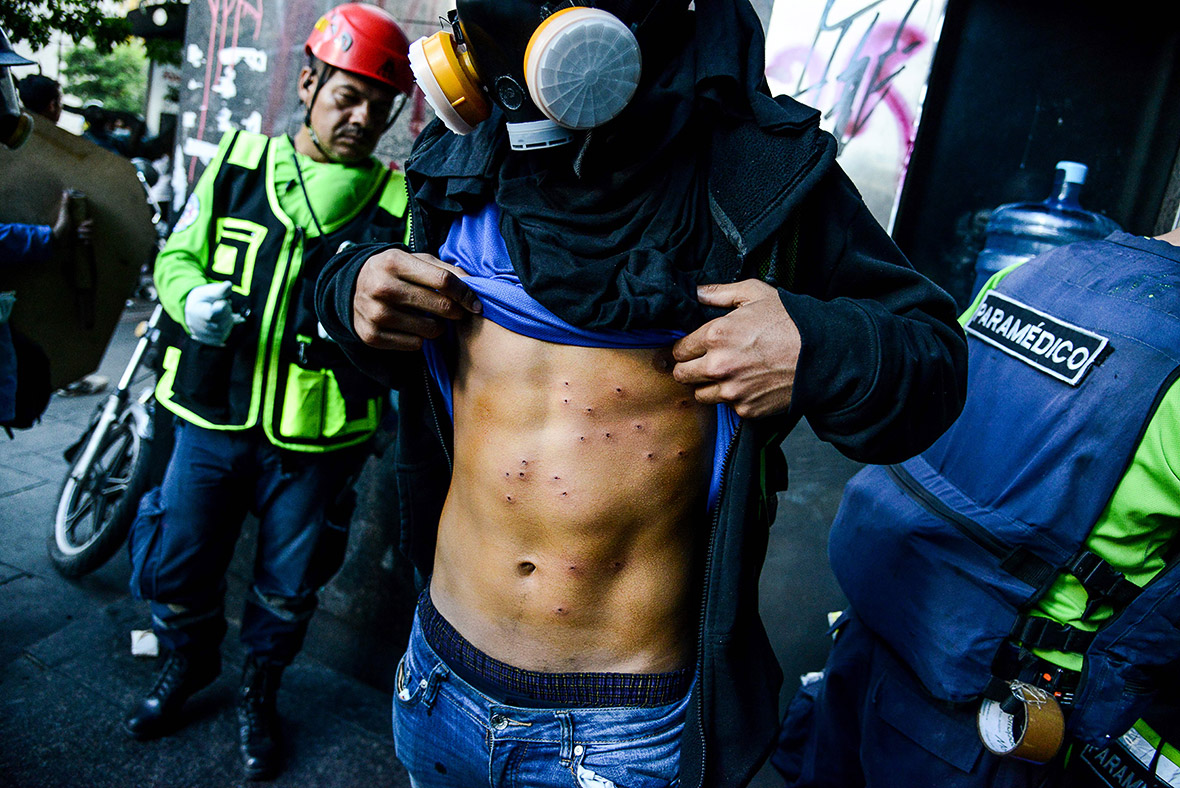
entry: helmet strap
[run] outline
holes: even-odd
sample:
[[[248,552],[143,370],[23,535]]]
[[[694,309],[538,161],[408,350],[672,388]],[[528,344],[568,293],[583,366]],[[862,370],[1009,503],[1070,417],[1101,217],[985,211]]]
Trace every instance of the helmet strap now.
[[[313,126],[311,118],[312,110],[323,86],[331,77],[334,67],[324,63],[321,71],[317,76],[317,82],[310,101],[307,105],[304,120],[304,126],[308,129],[310,138],[313,144],[328,160],[337,163],[341,163],[324,148]]]
[[[408,95],[402,93],[401,100],[392,113],[383,130],[383,133],[388,131],[394,125],[404,108],[408,100]]]

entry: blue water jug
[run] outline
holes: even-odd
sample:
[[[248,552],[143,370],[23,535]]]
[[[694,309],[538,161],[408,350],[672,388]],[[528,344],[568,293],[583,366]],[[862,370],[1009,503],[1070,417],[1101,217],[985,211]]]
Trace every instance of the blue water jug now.
[[[1121,228],[1112,220],[1100,214],[1083,209],[1079,201],[1079,195],[1087,173],[1087,166],[1078,162],[1062,161],[1057,163],[1053,195],[1041,202],[1025,202],[1004,204],[995,209],[987,224],[986,241],[975,262],[975,281],[972,291],[972,299],[994,273],[1010,265],[1024,261],[1055,247],[1082,240],[1100,239]]]

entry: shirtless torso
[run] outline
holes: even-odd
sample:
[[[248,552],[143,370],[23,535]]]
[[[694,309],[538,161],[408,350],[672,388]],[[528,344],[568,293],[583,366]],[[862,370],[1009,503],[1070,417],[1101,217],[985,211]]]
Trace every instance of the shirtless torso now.
[[[663,672],[689,665],[696,614],[691,592],[695,550],[702,534],[715,430],[715,408],[696,403],[689,388],[673,381],[671,351],[590,348],[555,344],[517,335],[483,318],[475,316],[461,324],[459,359],[453,381],[455,453],[453,478],[439,527],[431,594],[436,609],[476,648],[515,667],[544,672]]]

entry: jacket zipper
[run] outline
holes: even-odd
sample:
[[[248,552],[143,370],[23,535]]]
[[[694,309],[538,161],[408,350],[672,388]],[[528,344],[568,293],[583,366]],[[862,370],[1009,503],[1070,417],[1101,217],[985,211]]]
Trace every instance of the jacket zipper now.
[[[697,641],[697,661],[703,671],[705,640],[705,626],[708,598],[708,591],[713,561],[713,556],[721,515],[722,504],[727,485],[728,461],[743,429],[744,422],[740,421],[721,459],[721,480],[718,492],[716,508],[713,515],[706,546]],[[707,760],[706,749],[704,695],[702,688],[697,687],[698,728],[697,732],[701,747],[701,781],[696,788],[701,788],[705,785]],[[703,681],[703,676],[698,676],[699,680]]]
[[[417,237],[417,227],[418,221],[415,220],[415,212],[413,208],[412,200],[407,201],[407,212],[409,223],[410,236],[409,237],[409,247],[411,252],[419,252]],[[408,194],[408,184],[407,186],[407,196]]]
[[[438,413],[438,408],[433,393],[432,386],[432,382],[430,378],[429,369],[424,366],[423,373],[426,393],[432,417],[436,432],[438,438],[448,465],[448,469],[453,473],[454,468],[452,458],[447,446]]]

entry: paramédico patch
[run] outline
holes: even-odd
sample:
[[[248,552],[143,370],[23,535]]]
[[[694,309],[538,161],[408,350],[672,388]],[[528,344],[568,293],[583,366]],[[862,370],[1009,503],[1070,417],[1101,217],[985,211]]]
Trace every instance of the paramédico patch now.
[[[1072,386],[1077,386],[1085,374],[1109,343],[1107,338],[1059,319],[995,291],[988,291],[966,326],[966,331],[987,343],[1043,372]]]

